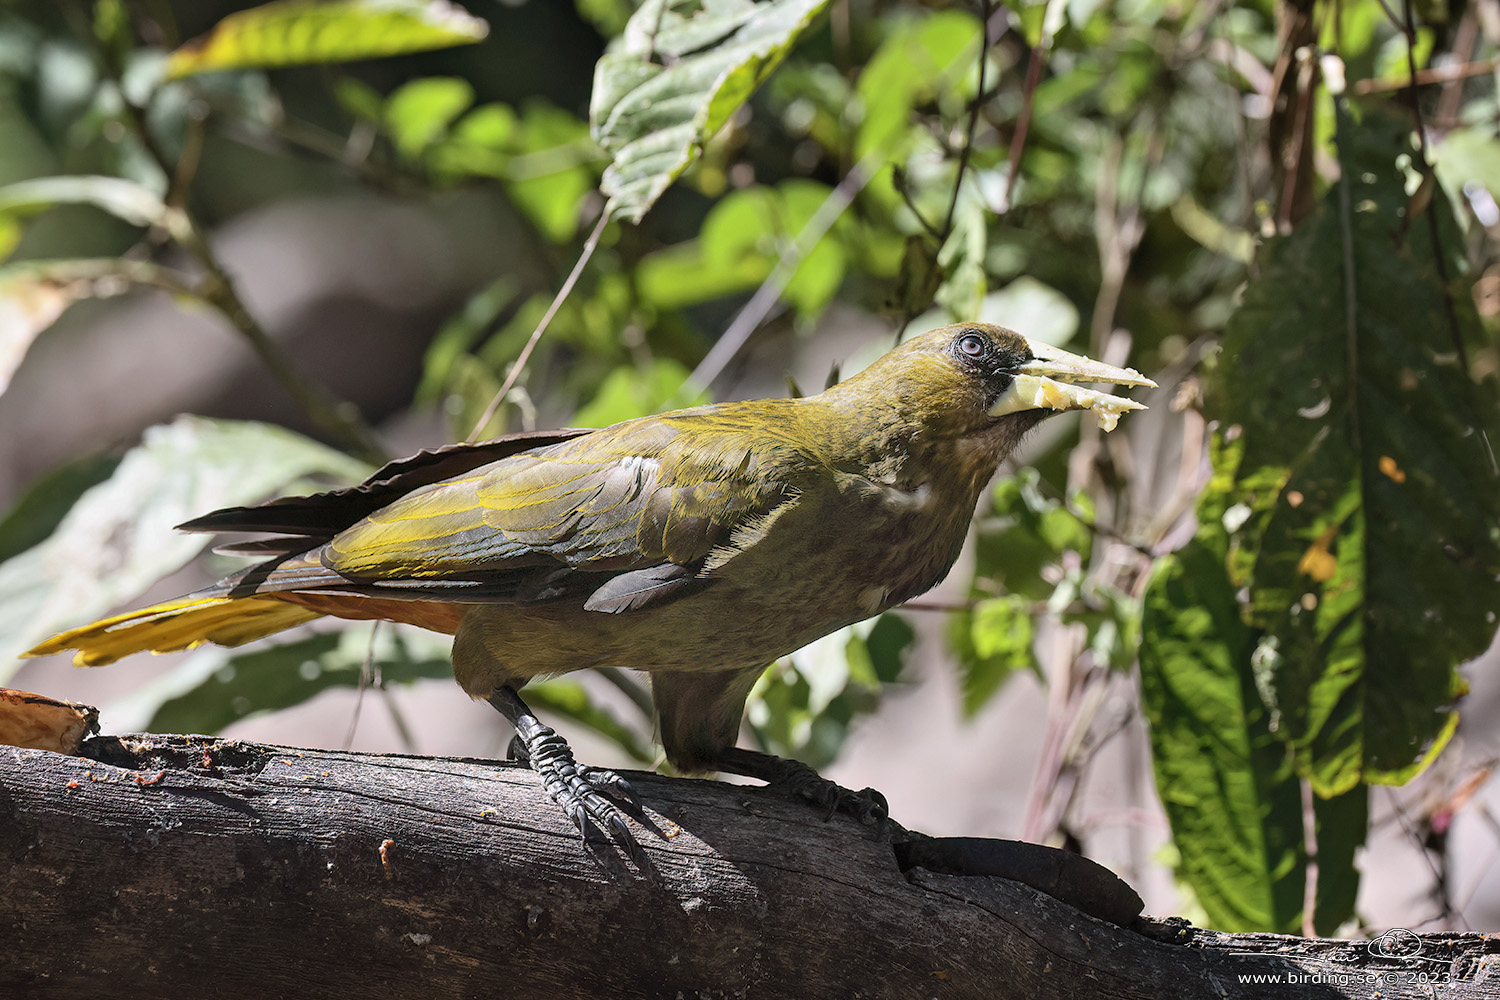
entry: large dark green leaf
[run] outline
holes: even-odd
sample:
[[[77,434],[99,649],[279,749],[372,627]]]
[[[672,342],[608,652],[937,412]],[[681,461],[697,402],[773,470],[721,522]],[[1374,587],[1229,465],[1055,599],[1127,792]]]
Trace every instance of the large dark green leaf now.
[[[596,68],[590,115],[593,137],[614,159],[600,183],[613,215],[637,222],[671,183],[699,157],[704,142],[715,134],[776,68],[829,0],[704,0],[646,0],[628,22],[620,49],[602,56]]]
[[[1500,602],[1500,484],[1490,444],[1500,433],[1500,395],[1492,378],[1476,386],[1461,360],[1484,341],[1453,258],[1434,253],[1431,212],[1446,240],[1456,241],[1449,204],[1439,190],[1427,205],[1408,198],[1400,159],[1414,155],[1407,125],[1379,118],[1355,124],[1344,115],[1338,135],[1343,178],[1295,234],[1272,245],[1224,339],[1222,415],[1244,440],[1232,493],[1244,520],[1233,536],[1230,564],[1236,585],[1249,585],[1248,620],[1265,632],[1255,653],[1257,683],[1278,735],[1294,748],[1298,768],[1324,796],[1346,791],[1362,781],[1401,782],[1416,772],[1447,741],[1456,722],[1451,707],[1464,688],[1455,666],[1487,648]]]

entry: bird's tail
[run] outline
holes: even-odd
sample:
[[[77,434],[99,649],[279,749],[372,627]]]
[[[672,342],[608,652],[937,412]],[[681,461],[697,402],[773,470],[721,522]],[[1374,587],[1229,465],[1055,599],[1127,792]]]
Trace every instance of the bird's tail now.
[[[266,595],[237,596],[189,596],[114,616],[56,635],[26,652],[24,656],[44,656],[75,649],[74,663],[78,666],[106,665],[124,656],[143,651],[162,653],[188,649],[209,641],[222,646],[236,646],[323,616],[318,612]]]

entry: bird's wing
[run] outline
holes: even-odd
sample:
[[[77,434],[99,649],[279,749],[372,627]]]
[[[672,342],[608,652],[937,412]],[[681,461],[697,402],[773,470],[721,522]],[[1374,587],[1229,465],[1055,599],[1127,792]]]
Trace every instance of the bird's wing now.
[[[795,498],[784,476],[767,473],[767,462],[737,434],[698,420],[647,418],[509,457],[459,476],[421,488],[375,512],[334,537],[322,551],[322,565],[346,580],[414,590],[468,587],[481,600],[543,601],[586,592],[588,606],[597,610],[629,610],[677,591],[696,577],[710,551],[730,543],[733,533]]]
[[[515,433],[484,442],[448,445],[391,462],[356,486],[306,496],[282,497],[252,506],[224,508],[180,524],[177,530],[197,532],[270,532],[284,537],[240,544],[236,550],[249,554],[259,551],[301,551],[331,537],[376,510],[424,486],[457,476],[516,454],[593,433],[590,429],[562,429]]]

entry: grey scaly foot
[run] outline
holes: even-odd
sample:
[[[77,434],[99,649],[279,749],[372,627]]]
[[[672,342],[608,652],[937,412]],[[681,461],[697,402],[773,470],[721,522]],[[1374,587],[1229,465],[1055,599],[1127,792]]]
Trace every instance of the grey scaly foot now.
[[[855,792],[825,778],[805,763],[751,750],[732,747],[721,752],[713,764],[718,770],[756,778],[827,810],[826,818],[831,818],[835,812],[843,812],[883,833],[888,825],[889,809],[885,797],[872,787]]]
[[[607,833],[639,867],[646,868],[644,854],[625,822],[618,801],[638,809],[638,803],[628,783],[613,771],[578,764],[566,740],[554,730],[541,722],[512,688],[500,687],[488,700],[516,729],[516,739],[512,744],[512,755],[524,761],[541,776],[544,790],[564,811],[587,842],[590,830],[596,825]]]

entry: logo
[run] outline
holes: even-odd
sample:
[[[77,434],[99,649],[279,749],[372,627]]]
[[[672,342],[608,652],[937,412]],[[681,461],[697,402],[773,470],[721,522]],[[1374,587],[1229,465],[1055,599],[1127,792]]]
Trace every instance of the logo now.
[[[1368,942],[1368,949],[1373,957],[1396,960],[1408,960],[1418,959],[1424,949],[1420,936],[1408,929],[1396,926],[1386,931],[1376,938]]]

